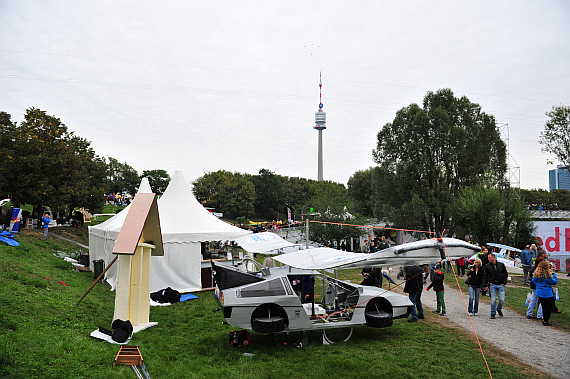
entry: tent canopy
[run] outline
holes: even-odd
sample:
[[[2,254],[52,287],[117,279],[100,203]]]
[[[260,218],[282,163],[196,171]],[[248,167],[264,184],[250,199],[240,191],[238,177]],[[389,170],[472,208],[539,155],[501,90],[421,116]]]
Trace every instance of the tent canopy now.
[[[300,247],[300,246],[287,241],[276,234],[271,232],[264,232],[242,237],[235,240],[237,244],[249,253],[277,254],[287,248]]]
[[[164,257],[151,257],[151,292],[170,287],[181,292],[188,292],[201,289],[201,263],[202,259],[200,242],[219,240],[234,240],[253,232],[235,227],[218,219],[205,209],[195,198],[189,184],[185,179],[181,171],[176,171],[163,195],[158,201],[164,253]],[[115,216],[101,224],[89,227],[90,260],[104,259],[106,266],[113,258],[112,252],[118,235],[130,209],[130,205]],[[117,280],[117,267],[112,267],[106,273],[105,278],[114,290]],[[152,193],[147,178],[143,178],[138,193]]]

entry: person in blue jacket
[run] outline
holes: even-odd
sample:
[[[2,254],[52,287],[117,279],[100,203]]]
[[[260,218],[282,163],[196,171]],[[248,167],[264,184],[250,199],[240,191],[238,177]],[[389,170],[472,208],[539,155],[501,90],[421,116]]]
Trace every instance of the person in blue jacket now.
[[[553,309],[555,300],[552,285],[557,285],[557,278],[556,273],[553,273],[550,264],[545,261],[541,261],[537,267],[534,273],[532,281],[536,286],[536,293],[538,297],[539,304],[542,304],[543,314],[543,326],[549,326],[553,324],[549,320]]]
[[[523,250],[522,250],[520,258],[521,258],[521,266],[522,264],[524,274],[523,279],[525,285],[529,285],[532,278],[532,269],[533,263],[532,256],[530,250],[530,245],[526,245],[525,249]]]
[[[47,237],[48,233],[49,224],[51,220],[50,215],[47,213],[44,214],[46,215],[42,218],[43,226],[43,236],[42,240],[45,241]]]

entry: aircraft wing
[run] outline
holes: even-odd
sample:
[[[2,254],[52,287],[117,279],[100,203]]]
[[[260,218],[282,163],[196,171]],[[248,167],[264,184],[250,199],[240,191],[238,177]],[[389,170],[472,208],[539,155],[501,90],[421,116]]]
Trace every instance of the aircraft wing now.
[[[369,254],[359,253],[354,253],[323,247],[296,251],[274,257],[274,259],[286,265],[301,269],[308,269],[319,270],[335,268],[364,260],[369,256]]]
[[[501,244],[491,243],[487,243],[488,246],[498,247],[499,248],[512,251],[519,252],[520,254],[521,250],[520,249],[513,247]]]
[[[391,247],[372,254],[346,252],[328,248],[317,248],[298,251],[275,257],[275,259],[289,266],[304,269],[311,269],[318,270],[336,268],[355,268],[388,266],[402,264],[426,264],[436,262],[442,259],[447,259],[448,254],[450,259],[455,259],[472,255],[474,251],[480,251],[479,247],[454,238],[443,238],[439,240],[434,238]]]

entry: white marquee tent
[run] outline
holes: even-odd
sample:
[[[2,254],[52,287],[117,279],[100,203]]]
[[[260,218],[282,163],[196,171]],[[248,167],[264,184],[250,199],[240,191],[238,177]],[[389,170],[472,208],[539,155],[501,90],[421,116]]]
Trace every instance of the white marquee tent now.
[[[189,184],[185,179],[181,171],[176,171],[170,183],[162,196],[158,201],[158,205],[164,249],[164,257],[151,257],[151,270],[150,291],[154,292],[164,288],[170,287],[180,292],[189,292],[201,289],[201,242],[224,240],[232,240],[252,233],[226,223],[218,219],[205,209],[195,198]],[[95,226],[89,227],[90,260],[104,259],[106,267],[114,257],[112,252],[116,240],[129,210],[129,206],[118,214],[105,222]],[[114,289],[117,281],[117,267],[111,267],[105,275],[105,279]],[[144,177],[138,192],[150,194],[151,190],[148,180]]]

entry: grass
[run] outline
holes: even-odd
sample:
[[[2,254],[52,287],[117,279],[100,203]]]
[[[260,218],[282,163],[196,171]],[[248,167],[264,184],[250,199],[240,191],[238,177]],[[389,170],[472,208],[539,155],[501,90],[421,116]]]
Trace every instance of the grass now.
[[[251,345],[241,348],[232,348],[228,341],[228,332],[237,329],[223,324],[222,313],[213,311],[218,307],[212,292],[201,292],[198,299],[165,307],[151,307],[150,321],[158,321],[158,325],[134,335],[129,345],[139,345],[150,375],[156,378],[332,378],[476,378],[489,377],[477,345],[470,334],[443,326],[437,317],[428,316],[425,322],[410,324],[403,320],[396,320],[392,328],[376,329],[363,326],[356,328],[351,340],[342,345],[322,346],[320,333],[309,333],[309,345],[301,349],[286,349],[273,346],[269,337],[251,332]],[[52,255],[56,251],[76,251],[76,245],[54,238],[42,243],[40,234],[34,231],[23,231],[17,235],[23,249],[0,244],[0,378],[134,378],[132,370],[125,365],[111,366],[120,347],[91,338],[89,334],[100,326],[110,328],[114,309],[114,294],[106,285],[98,284],[78,307],[75,303],[93,282],[93,274],[74,272],[70,264]],[[493,378],[549,378],[489,345],[483,345]],[[359,270],[347,270],[340,273],[355,282],[361,280]],[[247,352],[254,356],[243,356]]]

